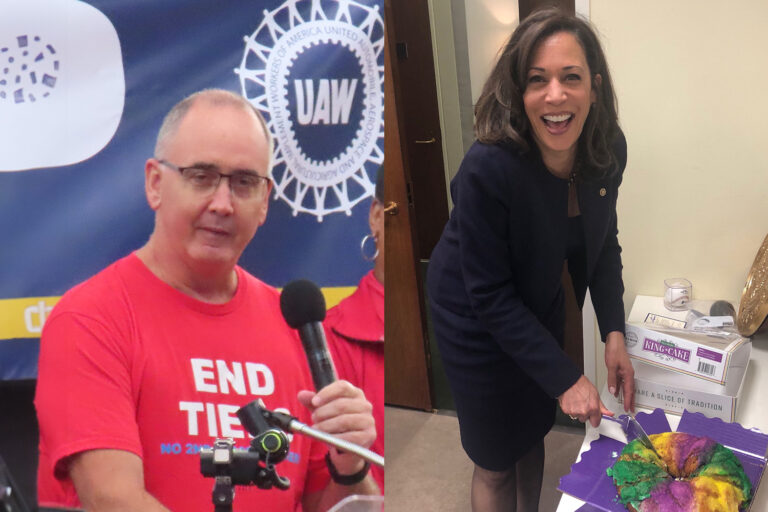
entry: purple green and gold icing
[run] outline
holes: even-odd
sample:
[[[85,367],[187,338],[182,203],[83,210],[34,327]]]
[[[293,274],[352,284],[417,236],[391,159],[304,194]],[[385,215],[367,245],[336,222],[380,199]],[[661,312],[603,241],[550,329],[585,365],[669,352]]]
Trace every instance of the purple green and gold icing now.
[[[744,472],[740,462],[730,450],[710,439],[680,432],[669,432],[649,436],[659,455],[642,445],[638,439],[626,445],[614,466],[606,471],[612,477],[618,490],[621,503],[638,512],[737,512],[748,504],[752,493],[751,483]]]

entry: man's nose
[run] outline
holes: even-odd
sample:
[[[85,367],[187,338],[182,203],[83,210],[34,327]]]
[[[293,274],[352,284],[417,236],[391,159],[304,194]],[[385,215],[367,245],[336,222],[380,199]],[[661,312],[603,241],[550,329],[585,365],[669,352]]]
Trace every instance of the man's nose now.
[[[233,213],[233,201],[231,188],[229,178],[228,176],[223,176],[214,191],[209,204],[209,209],[214,212],[223,215],[229,215]]]

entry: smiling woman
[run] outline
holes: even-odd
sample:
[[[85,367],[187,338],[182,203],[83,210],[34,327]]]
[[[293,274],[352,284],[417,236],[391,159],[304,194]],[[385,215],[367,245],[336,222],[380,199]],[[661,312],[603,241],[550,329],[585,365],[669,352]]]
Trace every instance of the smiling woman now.
[[[574,130],[582,148],[580,158],[601,174],[616,164],[611,144],[618,132],[616,101],[611,77],[604,54],[596,35],[588,24],[572,16],[562,15],[558,20],[545,14],[559,11],[548,10],[535,13],[524,20],[505,45],[477,101],[475,132],[479,141],[492,144],[508,139],[526,151],[531,141],[529,136],[534,118],[528,110],[528,101],[522,97],[552,86],[551,78],[557,78],[555,85],[561,85],[563,90],[554,92],[571,93],[583,86],[589,95],[590,108],[584,114],[582,130]],[[567,60],[568,62],[541,62],[542,58]],[[542,69],[543,64],[549,65],[551,69]]]
[[[582,48],[575,36],[567,32],[559,32],[544,40],[535,52],[523,98],[526,114],[531,124],[533,138],[541,152],[545,165],[558,177],[567,178],[574,166],[575,148],[590,110],[591,104],[595,102],[596,94],[592,86],[592,81]],[[595,82],[598,86],[601,80],[600,74],[595,74]]]
[[[563,352],[564,300],[561,273],[566,259],[580,307],[589,286],[606,351],[609,390],[615,394],[622,392],[626,408],[633,408],[633,372],[624,343],[624,315],[620,249],[617,238],[616,199],[626,161],[626,143],[618,125],[614,94],[606,62],[593,29],[581,19],[553,9],[533,13],[519,25],[503,49],[476,105],[476,137],[450,187],[455,208],[430,261],[427,284],[435,335],[455,401],[463,448],[475,464],[471,499],[474,512],[506,510],[515,502],[519,511],[537,511],[544,463],[543,438],[553,425],[557,400],[565,414],[596,426],[608,411],[598,397],[597,390]]]

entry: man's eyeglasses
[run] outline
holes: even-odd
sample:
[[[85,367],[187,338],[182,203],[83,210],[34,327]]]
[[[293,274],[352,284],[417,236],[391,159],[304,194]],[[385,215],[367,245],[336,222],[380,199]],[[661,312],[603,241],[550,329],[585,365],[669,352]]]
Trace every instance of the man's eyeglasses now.
[[[215,167],[181,167],[164,160],[158,160],[161,164],[177,171],[182,175],[183,179],[199,192],[205,194],[214,192],[218,187],[222,178],[228,178],[231,192],[240,199],[254,199],[262,197],[270,182],[269,178],[247,171],[238,171],[231,174],[220,173]]]

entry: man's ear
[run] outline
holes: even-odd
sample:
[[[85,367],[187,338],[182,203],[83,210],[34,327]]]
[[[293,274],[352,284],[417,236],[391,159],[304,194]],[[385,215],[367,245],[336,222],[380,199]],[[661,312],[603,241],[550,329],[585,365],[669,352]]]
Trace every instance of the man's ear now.
[[[155,211],[159,208],[161,201],[160,185],[162,177],[159,161],[154,158],[149,158],[145,164],[145,192],[148,203],[151,209]]]

